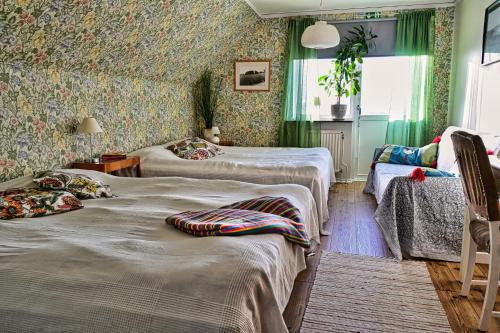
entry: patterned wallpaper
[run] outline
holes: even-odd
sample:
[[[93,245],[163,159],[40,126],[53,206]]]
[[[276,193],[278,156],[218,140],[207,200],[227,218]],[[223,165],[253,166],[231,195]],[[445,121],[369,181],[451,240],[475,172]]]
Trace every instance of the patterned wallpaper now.
[[[89,155],[88,137],[74,134],[74,129],[84,116],[94,115],[105,132],[95,135],[95,152],[128,151],[194,134],[198,129],[190,95],[192,82],[204,69],[221,60],[232,46],[239,42],[239,30],[247,31],[250,24],[255,24],[255,20],[245,20],[250,11],[244,1],[208,0],[201,1],[99,0],[0,0],[0,134],[3,138],[0,153],[0,181],[54,166],[64,166]]]
[[[114,150],[127,152],[142,147],[199,133],[200,127],[192,107],[191,84],[205,68],[214,68],[224,79],[220,111],[216,119],[224,138],[231,139],[240,145],[277,146],[283,83],[287,19],[261,19],[241,0],[166,0],[160,1],[138,0],[0,0],[0,133],[3,139],[0,155],[0,181],[54,166],[64,166],[89,155],[88,137],[73,133],[81,118],[90,115],[95,116],[105,131],[95,136],[95,151],[100,153]],[[447,110],[452,37],[447,35],[453,25],[453,9],[437,9],[436,22],[436,132],[445,127]],[[233,62],[238,59],[272,59],[271,93],[233,92]],[[360,19],[364,14],[340,14],[324,18],[338,20]],[[381,17],[392,17],[398,12],[384,12]]]
[[[278,145],[278,133],[283,82],[286,41],[287,19],[270,19],[262,21],[245,34],[240,43],[233,48],[219,70],[225,76],[224,101],[217,121],[221,128],[222,136],[232,139],[239,145],[274,146]],[[435,85],[435,96],[434,125],[436,134],[442,133],[447,123],[453,31],[454,8],[441,8],[436,10]],[[272,59],[272,70],[271,92],[265,93],[233,92],[233,64],[234,60],[246,58],[253,59]],[[360,20],[365,17],[365,13],[344,13],[346,14],[324,15],[318,18],[332,21],[355,20]],[[387,11],[379,13],[381,18],[389,18],[397,15],[399,11]],[[253,17],[252,13],[247,12],[246,17]]]

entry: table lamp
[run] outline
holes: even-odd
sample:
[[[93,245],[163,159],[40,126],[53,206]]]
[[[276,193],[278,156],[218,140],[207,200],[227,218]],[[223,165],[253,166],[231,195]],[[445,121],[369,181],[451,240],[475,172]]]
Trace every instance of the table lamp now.
[[[102,133],[103,131],[94,117],[85,117],[79,126],[77,131],[78,133],[89,134],[90,142],[90,161],[98,164],[98,160],[93,158],[92,134],[98,133]]]
[[[218,136],[219,134],[220,136],[220,131],[218,127],[217,126],[213,126],[215,127],[212,127],[212,137],[210,139],[211,142],[215,144],[217,144],[221,141],[220,140]]]

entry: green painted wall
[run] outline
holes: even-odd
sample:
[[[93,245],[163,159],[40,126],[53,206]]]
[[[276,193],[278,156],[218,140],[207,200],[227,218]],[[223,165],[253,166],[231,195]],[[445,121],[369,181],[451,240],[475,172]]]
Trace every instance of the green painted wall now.
[[[500,133],[500,112],[498,108],[500,104],[498,90],[500,86],[500,63],[485,66],[481,65],[482,44],[485,9],[495,1],[493,0],[462,0],[457,4],[455,18],[455,35],[452,73],[451,96],[449,124],[457,126],[465,126],[483,131]]]

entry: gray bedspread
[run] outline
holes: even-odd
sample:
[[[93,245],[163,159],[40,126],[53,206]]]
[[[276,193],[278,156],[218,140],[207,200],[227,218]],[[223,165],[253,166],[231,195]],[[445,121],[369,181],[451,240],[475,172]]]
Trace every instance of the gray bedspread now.
[[[465,201],[460,178],[446,177],[427,177],[424,182],[414,181],[405,176],[397,176],[390,180],[380,200],[379,205],[375,213],[375,219],[381,228],[386,241],[394,256],[400,260],[411,257],[418,257],[450,261],[459,261],[460,257],[464,219]],[[364,192],[366,193],[375,194],[374,171],[372,170],[369,175]]]
[[[259,185],[230,181],[198,180],[182,178],[121,178],[88,171],[76,170],[99,178],[110,186],[116,198],[83,201],[86,208],[63,214],[37,218],[0,221],[0,332],[190,332],[288,332],[282,314],[287,303],[297,274],[305,268],[304,252],[301,247],[286,241],[283,236],[274,234],[233,237],[213,237],[197,238],[181,232],[165,223],[165,218],[180,211],[213,208],[234,202],[266,195],[287,197],[302,212],[308,233],[314,240],[319,241],[317,213],[313,197],[306,188],[298,185]],[[0,188],[23,185],[21,181],[0,184]]]

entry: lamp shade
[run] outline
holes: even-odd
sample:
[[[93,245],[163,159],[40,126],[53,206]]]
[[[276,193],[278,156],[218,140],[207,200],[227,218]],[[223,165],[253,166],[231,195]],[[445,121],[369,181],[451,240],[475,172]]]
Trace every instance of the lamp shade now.
[[[307,48],[322,49],[331,48],[337,46],[340,42],[340,36],[338,31],[336,27],[327,23],[326,21],[317,21],[314,25],[308,26],[302,35],[301,40],[301,45]]]
[[[95,119],[94,117],[86,117],[88,118],[84,118],[78,128],[78,133],[86,133],[88,134],[99,133],[103,132],[102,128],[100,127],[98,123]]]

